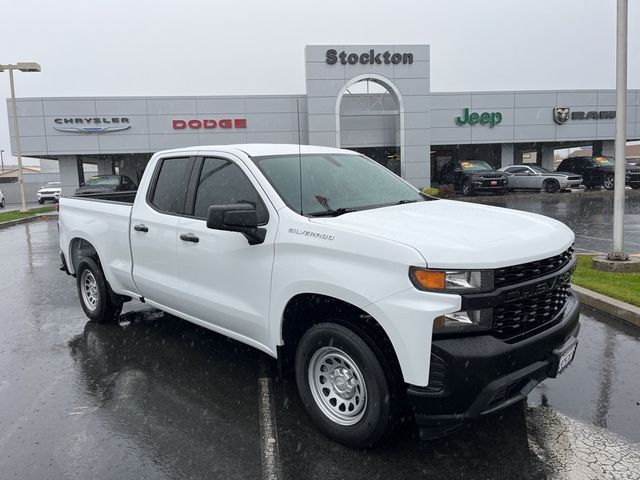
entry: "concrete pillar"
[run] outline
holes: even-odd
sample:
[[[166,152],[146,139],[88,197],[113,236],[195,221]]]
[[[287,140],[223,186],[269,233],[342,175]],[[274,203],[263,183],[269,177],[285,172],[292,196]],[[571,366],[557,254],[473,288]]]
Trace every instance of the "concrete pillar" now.
[[[84,175],[82,162],[79,156],[74,155],[58,156],[61,187],[62,189],[61,196],[69,196],[73,195],[75,191],[84,181]]]
[[[114,173],[114,169],[113,162],[111,159],[106,159],[104,160],[97,160],[98,174],[99,175],[111,175]]]
[[[501,144],[501,167],[509,166],[514,164],[514,144]]]
[[[601,155],[606,156],[611,156],[613,157],[615,153],[615,141],[613,140],[604,140],[600,143],[602,143],[602,150]]]
[[[541,152],[539,160],[542,167],[552,171],[554,171],[554,146],[544,146],[541,148]]]

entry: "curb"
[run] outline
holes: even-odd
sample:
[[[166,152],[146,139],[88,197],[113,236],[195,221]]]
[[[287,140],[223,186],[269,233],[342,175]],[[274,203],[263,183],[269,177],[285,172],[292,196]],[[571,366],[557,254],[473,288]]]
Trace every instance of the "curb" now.
[[[574,284],[572,284],[572,288],[578,296],[581,302],[585,305],[613,317],[616,317],[633,326],[640,327],[640,308],[627,303],[587,289]]]
[[[13,226],[31,222],[44,220],[45,221],[52,217],[57,219],[58,215],[58,212],[51,212],[49,213],[39,214],[29,217],[4,222],[0,222],[0,229],[8,228]]]

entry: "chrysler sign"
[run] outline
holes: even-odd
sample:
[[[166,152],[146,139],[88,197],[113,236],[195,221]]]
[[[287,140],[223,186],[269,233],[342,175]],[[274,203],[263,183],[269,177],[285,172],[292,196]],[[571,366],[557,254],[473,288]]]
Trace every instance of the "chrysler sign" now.
[[[126,130],[131,128],[128,117],[60,117],[53,120],[55,124],[53,128],[61,132],[76,133],[105,133]]]

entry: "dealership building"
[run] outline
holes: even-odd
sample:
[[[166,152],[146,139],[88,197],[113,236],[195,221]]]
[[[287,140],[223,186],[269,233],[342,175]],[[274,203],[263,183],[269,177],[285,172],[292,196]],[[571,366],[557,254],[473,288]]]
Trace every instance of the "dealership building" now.
[[[552,169],[555,149],[588,145],[595,154],[613,155],[615,127],[615,90],[566,90],[467,92],[432,92],[430,88],[430,47],[426,45],[315,45],[305,47],[306,94],[284,95],[135,97],[70,97],[18,98],[17,105],[22,155],[57,160],[65,193],[69,193],[84,181],[83,164],[96,164],[100,173],[120,172],[138,182],[151,155],[160,150],[197,145],[217,145],[247,143],[297,143],[354,149],[366,154],[419,187],[437,184],[439,168],[448,158],[485,160],[495,167],[531,162]],[[640,90],[628,90],[627,140],[640,140]],[[9,100],[7,104],[13,153],[15,141]]]

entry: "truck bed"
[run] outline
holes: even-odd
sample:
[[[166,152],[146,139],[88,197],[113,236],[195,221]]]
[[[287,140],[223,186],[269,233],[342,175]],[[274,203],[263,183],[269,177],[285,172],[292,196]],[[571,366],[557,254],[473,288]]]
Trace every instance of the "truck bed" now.
[[[124,192],[95,193],[74,195],[72,198],[97,201],[103,201],[124,204],[133,205],[137,192],[138,191],[128,191]]]

